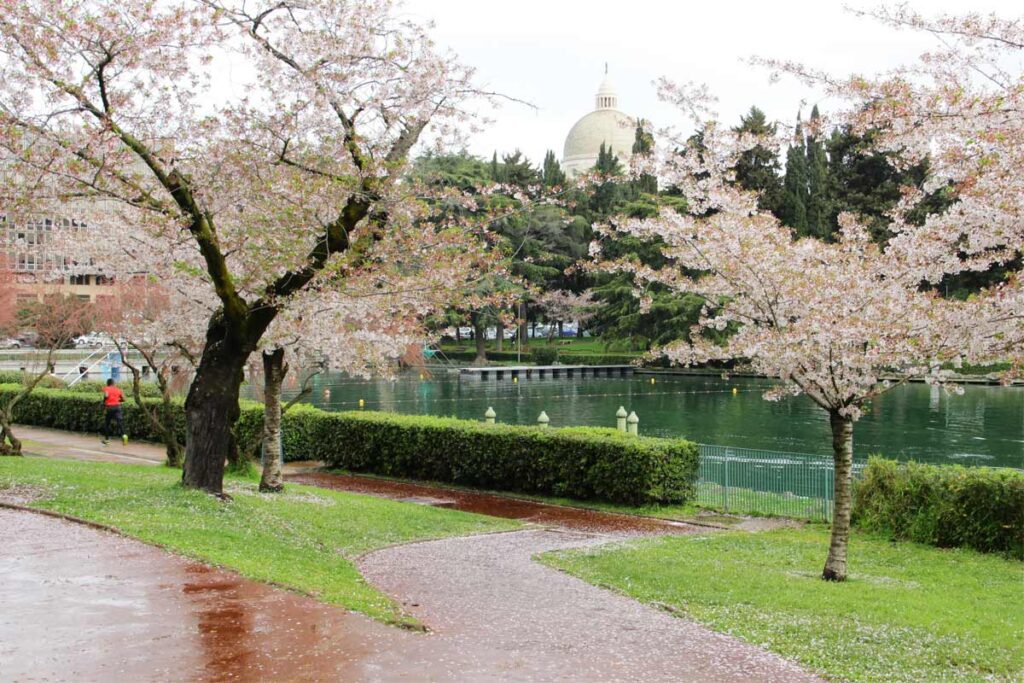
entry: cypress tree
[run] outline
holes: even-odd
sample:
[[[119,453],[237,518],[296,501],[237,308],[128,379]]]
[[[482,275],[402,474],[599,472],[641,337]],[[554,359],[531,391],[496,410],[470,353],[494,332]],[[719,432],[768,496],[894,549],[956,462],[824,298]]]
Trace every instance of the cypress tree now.
[[[806,207],[807,234],[823,239],[831,237],[834,232],[832,221],[832,190],[830,180],[829,166],[824,143],[818,138],[820,119],[819,108],[815,105],[812,110],[810,119],[811,125],[806,145],[808,199]]]
[[[545,187],[559,186],[565,184],[566,176],[552,150],[548,150],[544,158],[542,168],[542,180]]]
[[[654,143],[653,136],[646,128],[648,123],[643,119],[638,119],[636,129],[634,143],[632,149],[632,153],[634,157],[643,156],[647,156],[652,153]],[[657,181],[656,177],[650,174],[642,173],[633,185],[639,193],[657,194]]]
[[[787,153],[786,169],[783,184],[783,193],[780,213],[782,222],[800,235],[807,235],[807,212],[808,196],[807,161],[804,137],[799,117],[793,141]]]
[[[495,183],[503,182],[503,176],[501,167],[500,167],[496,151],[493,154],[490,167],[490,171],[491,181]]]

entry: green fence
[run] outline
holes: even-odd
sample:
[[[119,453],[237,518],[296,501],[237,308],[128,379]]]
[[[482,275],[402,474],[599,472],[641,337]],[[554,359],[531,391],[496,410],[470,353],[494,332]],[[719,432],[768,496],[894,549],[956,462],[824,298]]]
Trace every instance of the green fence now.
[[[833,461],[830,457],[701,444],[697,503],[726,512],[765,514],[823,520],[831,520],[834,479]],[[854,463],[855,477],[863,467],[863,463]]]

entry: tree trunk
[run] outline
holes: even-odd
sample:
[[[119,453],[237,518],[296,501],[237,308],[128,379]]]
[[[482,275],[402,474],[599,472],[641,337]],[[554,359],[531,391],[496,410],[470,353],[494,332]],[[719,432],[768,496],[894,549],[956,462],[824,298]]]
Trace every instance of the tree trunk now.
[[[822,579],[830,581],[844,581],[847,576],[847,566],[846,562],[852,503],[853,422],[850,418],[842,415],[836,410],[830,410],[830,422],[833,438],[834,476],[834,505],[830,548],[823,572]]]
[[[486,350],[485,327],[482,322],[482,317],[477,313],[472,313],[471,318],[474,330],[476,353],[474,364],[481,365],[486,364]]]
[[[461,329],[458,324],[455,327],[455,338],[456,344],[461,344],[462,339],[461,334]]]
[[[519,316],[520,320],[519,331],[519,342],[521,351],[526,352],[529,342],[528,342],[527,313],[527,303],[523,300],[519,305]]]
[[[559,342],[562,339],[564,331],[564,321],[559,320],[557,324],[557,329]]]
[[[238,400],[244,366],[252,349],[242,344],[228,332],[228,324],[219,317],[211,322],[203,352],[185,403],[186,425],[186,452],[182,480],[184,486],[221,495],[226,460],[232,450],[237,450],[234,437],[234,427],[240,413]]]
[[[281,456],[281,391],[283,382],[289,366],[284,363],[284,348],[279,348],[269,353],[263,352],[264,382],[264,414],[262,472],[259,488],[260,492],[279,492],[284,490]]]
[[[0,456],[22,456],[22,442],[15,436],[10,427],[10,421],[5,418],[0,421]]]
[[[499,322],[496,326],[496,351],[501,352],[503,351],[504,330],[504,326]]]

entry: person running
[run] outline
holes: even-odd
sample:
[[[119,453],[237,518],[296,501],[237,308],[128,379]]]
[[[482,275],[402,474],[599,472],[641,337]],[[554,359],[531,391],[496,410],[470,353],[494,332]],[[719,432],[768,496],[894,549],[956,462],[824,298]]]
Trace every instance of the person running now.
[[[124,398],[123,392],[115,385],[114,380],[111,378],[107,380],[106,385],[102,390],[104,395],[103,402],[105,409],[105,413],[102,444],[107,445],[109,441],[110,426],[112,421],[116,421],[117,431],[121,434],[123,443],[127,445],[128,441],[128,437],[124,430],[123,413],[122,405]]]

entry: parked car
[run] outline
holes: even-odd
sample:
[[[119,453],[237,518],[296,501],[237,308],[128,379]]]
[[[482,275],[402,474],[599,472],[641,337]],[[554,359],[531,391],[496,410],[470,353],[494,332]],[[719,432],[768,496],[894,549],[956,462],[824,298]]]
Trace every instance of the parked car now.
[[[115,341],[105,334],[89,333],[78,337],[73,340],[76,348],[100,348],[106,346],[113,346]]]
[[[23,344],[17,339],[13,338],[0,338],[0,348],[5,349],[18,349],[22,348]]]

